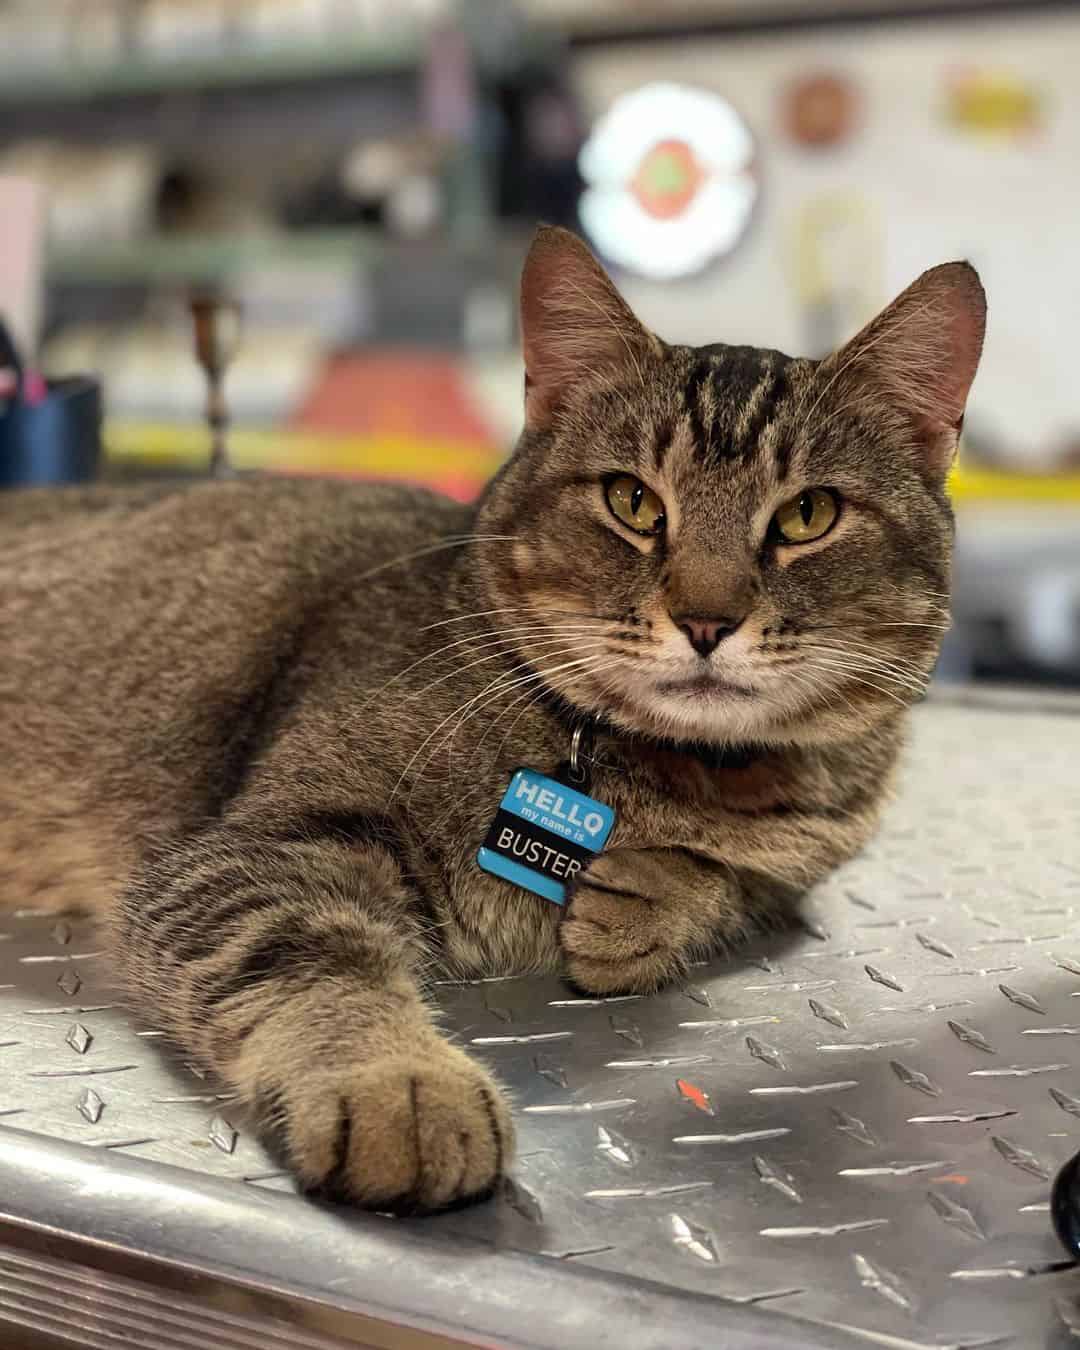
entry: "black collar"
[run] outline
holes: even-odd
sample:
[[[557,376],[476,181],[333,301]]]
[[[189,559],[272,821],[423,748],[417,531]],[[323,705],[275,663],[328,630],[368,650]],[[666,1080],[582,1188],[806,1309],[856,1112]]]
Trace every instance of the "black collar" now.
[[[595,751],[597,739],[613,742],[632,755],[635,748],[687,757],[696,760],[709,770],[746,768],[766,752],[763,746],[750,743],[721,745],[697,741],[655,737],[629,732],[614,725],[604,717],[582,713],[555,691],[546,690],[542,701],[554,717],[565,727],[569,747],[578,728],[582,731],[579,741],[579,752],[584,763],[601,765],[604,759],[603,750]]]

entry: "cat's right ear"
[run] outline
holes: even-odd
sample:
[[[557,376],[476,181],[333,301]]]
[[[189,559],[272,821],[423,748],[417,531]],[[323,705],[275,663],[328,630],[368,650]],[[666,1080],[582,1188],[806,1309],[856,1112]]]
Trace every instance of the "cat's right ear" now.
[[[977,370],[986,327],[986,298],[976,270],[965,261],[940,265],[923,274],[857,336],[821,365],[831,383],[844,378],[872,391],[907,415],[931,473],[940,479],[948,470],[955,454],[969,390]]]
[[[557,227],[540,227],[534,239],[523,269],[520,307],[525,369],[525,428],[535,431],[547,428],[555,411],[581,380],[623,366],[642,377],[644,357],[660,348],[658,341],[637,320],[605,272],[582,241],[570,231]]]

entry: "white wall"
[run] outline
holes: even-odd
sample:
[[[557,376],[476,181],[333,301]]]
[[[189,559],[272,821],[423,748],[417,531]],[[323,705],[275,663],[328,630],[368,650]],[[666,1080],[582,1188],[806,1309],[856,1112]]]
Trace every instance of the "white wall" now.
[[[986,18],[824,29],[756,37],[582,49],[575,58],[574,78],[590,115],[600,113],[618,93],[658,79],[672,79],[722,92],[742,112],[759,138],[763,181],[759,215],[735,255],[690,283],[660,285],[620,277],[624,292],[645,321],[670,340],[750,342],[798,353],[806,350],[807,330],[790,278],[791,232],[800,206],[809,196],[857,187],[885,227],[879,300],[883,302],[929,265],[966,256],[979,267],[990,298],[990,330],[970,413],[1013,452],[1037,459],[1080,430],[1080,16],[1061,13],[1019,18]],[[1027,143],[983,142],[942,123],[947,74],[959,67],[996,67],[1031,81],[1046,97],[1043,129]],[[817,68],[844,71],[860,84],[865,101],[862,129],[847,147],[817,153],[797,148],[780,133],[780,91],[794,76]]]

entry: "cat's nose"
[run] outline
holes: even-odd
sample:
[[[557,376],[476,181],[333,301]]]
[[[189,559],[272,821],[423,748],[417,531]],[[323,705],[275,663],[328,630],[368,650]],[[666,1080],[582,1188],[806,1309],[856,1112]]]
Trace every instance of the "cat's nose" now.
[[[724,617],[703,618],[679,615],[672,615],[673,619],[697,653],[704,658],[708,658],[721,642],[741,625],[742,618]]]

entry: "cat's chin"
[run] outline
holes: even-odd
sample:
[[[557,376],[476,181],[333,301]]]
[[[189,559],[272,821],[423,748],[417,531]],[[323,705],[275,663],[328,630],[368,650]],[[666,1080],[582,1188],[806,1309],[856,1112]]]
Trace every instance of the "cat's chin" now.
[[[828,746],[857,732],[867,732],[898,715],[896,699],[865,703],[856,711],[849,699],[838,699],[830,690],[821,690],[812,703],[804,699],[796,705],[766,689],[753,689],[709,677],[704,681],[697,679],[657,682],[632,691],[628,690],[593,711],[604,720],[627,731],[668,740],[723,746],[751,744],[776,748]]]
[[[811,687],[803,680],[793,693],[790,680],[776,680],[767,672],[686,668],[648,672],[620,670],[605,673],[603,681],[586,677],[558,691],[579,712],[629,734],[670,741],[721,746],[753,744],[775,748],[829,746],[895,718],[904,707],[891,691],[878,699],[825,686]]]
[[[787,732],[790,714],[782,711],[758,690],[709,675],[660,681],[611,695],[610,689],[603,709],[596,710],[605,720],[630,732],[670,740],[715,744],[786,742],[792,738]]]

